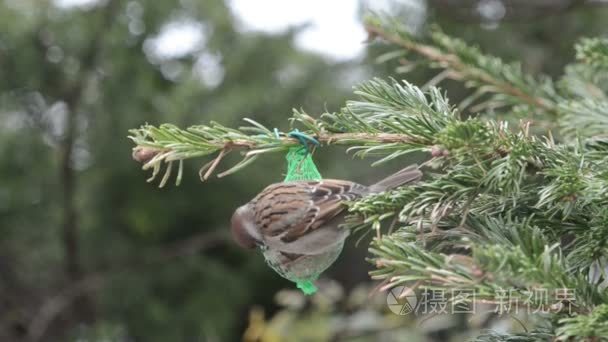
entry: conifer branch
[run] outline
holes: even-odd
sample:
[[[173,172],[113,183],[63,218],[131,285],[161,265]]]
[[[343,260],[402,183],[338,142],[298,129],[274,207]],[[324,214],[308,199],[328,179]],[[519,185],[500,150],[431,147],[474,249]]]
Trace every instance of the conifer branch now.
[[[244,127],[239,130],[228,128],[212,122],[210,126],[196,126],[184,130],[173,125],[165,124],[158,127],[147,125],[131,130],[129,138],[136,144],[133,150],[133,159],[143,164],[143,170],[154,169],[153,176],[147,181],[153,181],[160,170],[162,162],[168,165],[165,175],[170,175],[170,168],[173,162],[177,161],[181,164],[184,160],[219,153],[212,161],[201,168],[199,172],[203,181],[208,179],[225,156],[233,151],[242,150],[244,157],[243,161],[228,171],[217,175],[222,177],[235,172],[246,166],[261,154],[286,151],[290,147],[300,145],[299,140],[284,136],[276,136],[268,130],[261,134],[247,134],[250,130],[261,129],[261,125],[257,124],[253,127]],[[360,148],[395,146],[412,143],[412,139],[407,134],[372,132],[333,133],[324,131],[318,131],[314,138],[326,145],[348,144],[353,145],[364,144]],[[163,180],[161,187],[165,185],[167,180]],[[308,116],[309,120],[315,120]]]
[[[576,55],[577,59],[583,62],[594,66],[600,68],[608,68],[608,39],[596,38],[584,38],[575,46],[576,50]]]
[[[571,339],[586,339],[589,341],[600,341],[596,337],[601,337],[605,339],[608,334],[608,304],[603,304],[599,306],[592,312],[586,315],[577,315],[573,317],[567,317],[563,318],[558,322],[563,325],[557,329],[557,335],[560,339],[565,341]]]
[[[554,333],[550,329],[544,328],[540,328],[521,333],[499,333],[491,331],[487,331],[478,336],[470,342],[527,342],[550,341],[554,337]]]
[[[293,111],[292,123],[305,129],[304,133],[310,135],[324,145],[350,145],[356,156],[384,156],[374,164],[385,162],[412,151],[429,149],[434,143],[436,134],[450,121],[456,120],[456,112],[449,105],[438,89],[432,88],[426,94],[412,84],[394,81],[373,80],[359,86],[355,92],[361,97],[361,101],[351,101],[338,113],[326,113],[320,118],[316,119],[300,111]],[[237,129],[233,129],[213,122],[209,125],[199,125],[184,129],[166,123],[158,127],[147,125],[131,130],[129,138],[136,144],[133,150],[133,158],[143,164],[143,170],[153,169],[153,174],[149,181],[154,180],[160,173],[163,163],[168,165],[160,185],[164,186],[170,174],[173,162],[220,153],[213,161],[202,167],[201,172],[208,170],[200,179],[207,179],[225,156],[232,151],[241,150],[244,156],[243,161],[229,170],[217,175],[222,176],[236,172],[255,160],[259,155],[275,152],[284,152],[290,147],[300,144],[298,140],[270,129],[250,119],[245,120],[251,125]]]
[[[408,51],[414,52],[424,59],[430,62],[432,66],[442,68],[450,71],[447,76],[454,79],[464,81],[467,86],[478,88],[481,93],[491,93],[495,94],[493,101],[498,105],[513,105],[522,103],[549,113],[556,114],[556,100],[558,96],[550,78],[544,77],[537,80],[523,72],[519,64],[506,64],[498,58],[482,54],[478,48],[467,45],[464,41],[447,36],[436,27],[432,28],[428,36],[430,44],[426,43],[410,34],[403,24],[392,18],[378,15],[369,15],[366,19],[366,30],[371,38],[378,37]]]

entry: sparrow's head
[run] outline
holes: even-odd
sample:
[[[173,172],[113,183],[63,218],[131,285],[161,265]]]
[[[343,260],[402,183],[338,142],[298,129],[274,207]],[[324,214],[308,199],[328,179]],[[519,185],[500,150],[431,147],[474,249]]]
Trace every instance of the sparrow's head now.
[[[254,213],[250,205],[246,204],[238,208],[233,215],[231,221],[231,231],[233,238],[241,247],[249,249],[255,248],[261,241],[261,237],[255,223]]]

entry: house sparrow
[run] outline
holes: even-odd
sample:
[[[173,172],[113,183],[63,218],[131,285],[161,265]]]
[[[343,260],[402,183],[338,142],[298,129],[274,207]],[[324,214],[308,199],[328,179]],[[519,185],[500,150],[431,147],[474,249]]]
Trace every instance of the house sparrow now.
[[[366,186],[346,180],[325,179],[320,181],[299,181],[276,183],[267,187],[251,201],[237,209],[231,219],[231,230],[234,240],[244,248],[260,247],[269,265],[282,276],[293,281],[299,281],[314,278],[332,264],[338,256],[349,231],[340,227],[345,215],[344,201],[349,201],[369,195],[391,189],[420,179],[422,175],[417,165],[412,165],[370,186]]]

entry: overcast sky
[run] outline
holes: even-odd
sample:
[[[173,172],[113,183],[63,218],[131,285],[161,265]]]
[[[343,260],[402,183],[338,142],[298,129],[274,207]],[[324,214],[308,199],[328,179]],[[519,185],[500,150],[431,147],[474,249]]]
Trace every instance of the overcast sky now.
[[[280,31],[294,25],[309,23],[309,27],[297,36],[296,44],[302,48],[318,52],[342,60],[356,57],[362,50],[365,33],[357,17],[358,0],[315,0],[295,1],[273,0],[231,0],[230,3],[233,10],[245,28],[273,32]]]
[[[280,32],[292,26],[306,23],[311,24],[296,37],[296,43],[300,48],[317,52],[337,61],[347,60],[356,57],[361,54],[366,36],[358,17],[359,0],[302,0],[296,1],[274,0],[227,0],[230,6],[239,21],[241,30],[259,30],[267,32]],[[177,24],[167,25],[161,35],[156,41],[161,54],[168,56],[179,56],[203,44],[205,40],[205,34],[204,27],[194,22],[184,22]],[[78,6],[93,6],[100,0],[55,0],[56,4],[61,7],[68,8]],[[368,0],[363,2],[375,9],[387,9],[391,3],[400,2],[411,2],[416,0]],[[141,6],[134,2],[133,7]]]

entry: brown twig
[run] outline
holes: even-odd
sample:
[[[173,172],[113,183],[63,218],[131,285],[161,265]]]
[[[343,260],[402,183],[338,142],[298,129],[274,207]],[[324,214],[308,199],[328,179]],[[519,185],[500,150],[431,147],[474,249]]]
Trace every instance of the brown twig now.
[[[232,150],[239,149],[248,150],[243,161],[237,167],[242,166],[243,162],[251,162],[260,154],[273,150],[278,146],[290,147],[291,146],[297,146],[301,144],[298,140],[290,137],[282,137],[276,142],[276,146],[265,147],[253,140],[241,139],[226,141],[218,140],[212,142],[214,146],[219,152],[215,158],[202,166],[199,170],[199,177],[203,182],[209,179],[216,169],[219,164]],[[405,134],[385,133],[328,133],[324,131],[313,137],[319,142],[327,145],[336,144],[351,144],[358,143],[362,144],[375,143],[400,143],[405,144],[415,142],[415,139]],[[172,157],[172,152],[171,148],[165,148],[151,147],[144,142],[140,142],[133,150],[133,159],[138,162],[145,163],[144,169],[154,166],[155,170],[152,177],[149,181],[153,180],[160,168],[160,163],[164,160],[168,162],[177,160]],[[236,170],[232,168],[219,174],[218,178],[232,173]]]
[[[411,137],[405,134],[385,133],[324,133],[314,137],[315,139],[322,143],[329,145],[336,144],[346,143],[359,140],[367,142],[388,143],[410,143],[415,140]],[[218,150],[231,148],[232,147],[253,150],[259,147],[254,142],[246,140],[234,140],[227,143],[223,143],[218,144]],[[301,144],[298,140],[290,137],[280,138],[280,144],[287,146],[291,145],[295,146]]]
[[[317,137],[317,138],[321,143],[325,143],[329,145],[333,144],[337,144],[344,143],[348,141],[359,140],[367,142],[392,143],[410,143],[414,141],[410,136],[404,134],[382,133],[337,133],[335,134],[324,134]]]

